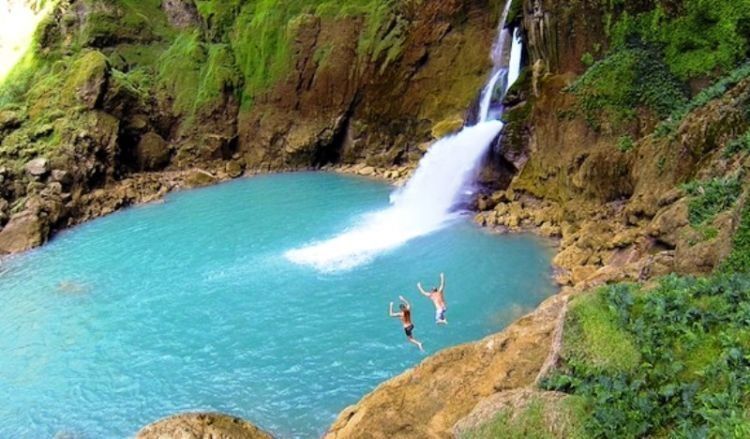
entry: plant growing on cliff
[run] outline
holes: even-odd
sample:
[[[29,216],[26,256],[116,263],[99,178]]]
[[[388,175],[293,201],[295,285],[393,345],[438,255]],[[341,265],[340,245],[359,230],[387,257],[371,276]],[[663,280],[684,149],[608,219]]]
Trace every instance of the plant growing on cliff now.
[[[741,182],[739,176],[722,178],[716,178],[705,182],[695,181],[685,184],[683,188],[689,196],[689,220],[692,226],[699,226],[704,224],[711,220],[719,213],[724,211],[732,206],[741,194],[742,188]]]
[[[624,122],[634,118],[636,108],[641,107],[649,109],[659,116],[664,117],[686,101],[684,89],[660,60],[659,54],[652,49],[640,48],[630,48],[617,51],[592,65],[568,90],[577,96],[579,108],[590,125],[595,128],[599,128],[606,123],[616,127]]]
[[[596,299],[581,297],[572,303],[564,337],[563,366],[545,381],[544,388],[563,391],[586,398],[592,408],[585,424],[586,434],[593,437],[632,437],[672,435],[683,437],[733,437],[750,435],[750,419],[746,414],[750,405],[747,396],[750,391],[750,275],[733,274],[699,278],[671,276],[664,278],[654,290],[646,292],[635,286],[616,285],[603,288],[594,293]],[[581,334],[596,334],[601,325],[613,325],[626,336],[611,337],[608,341],[614,348],[623,340],[629,340],[640,356],[638,361],[629,368],[603,367],[592,361],[592,346],[572,337]],[[592,327],[584,327],[576,317],[581,314],[580,307],[596,308],[598,313],[610,314],[611,318]]]

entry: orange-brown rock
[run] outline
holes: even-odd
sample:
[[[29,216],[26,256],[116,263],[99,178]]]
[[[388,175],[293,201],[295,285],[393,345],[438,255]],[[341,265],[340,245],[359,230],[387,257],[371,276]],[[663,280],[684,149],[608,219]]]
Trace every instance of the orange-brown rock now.
[[[567,298],[556,296],[547,300],[534,312],[516,322],[504,331],[479,341],[447,349],[430,357],[414,368],[382,384],[358,403],[343,410],[325,437],[331,439],[356,438],[430,438],[449,437],[454,424],[469,413],[480,400],[504,390],[527,386],[533,384],[549,353],[559,315]]]
[[[169,417],[146,426],[137,433],[136,439],[271,439],[272,436],[248,422],[240,418],[216,413],[187,413]]]

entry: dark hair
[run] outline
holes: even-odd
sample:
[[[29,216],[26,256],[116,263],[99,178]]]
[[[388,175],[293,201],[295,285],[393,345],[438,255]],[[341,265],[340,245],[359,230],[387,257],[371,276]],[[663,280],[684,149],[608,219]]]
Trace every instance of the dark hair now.
[[[405,311],[407,309],[405,305],[406,304],[400,304],[399,307],[400,310]]]

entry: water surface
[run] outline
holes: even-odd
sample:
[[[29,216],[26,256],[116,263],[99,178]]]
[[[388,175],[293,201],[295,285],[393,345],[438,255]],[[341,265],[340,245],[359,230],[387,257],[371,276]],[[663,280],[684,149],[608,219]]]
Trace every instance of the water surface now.
[[[534,237],[490,235],[465,220],[379,256],[367,264],[346,271],[324,272],[288,261],[284,252],[338,234],[366,213],[386,207],[392,187],[378,182],[329,174],[301,173],[258,177],[170,195],[164,203],[128,209],[64,232],[43,248],[3,261],[0,266],[0,363],[0,437],[32,438],[61,436],[79,438],[129,437],[145,424],[175,412],[201,410],[220,411],[242,416],[281,437],[315,437],[323,433],[339,411],[384,381],[421,361],[425,356],[407,342],[398,322],[387,316],[387,304],[404,294],[414,304],[415,336],[423,341],[428,353],[498,331],[553,292],[549,270],[550,250]],[[440,271],[447,273],[448,327],[436,327],[431,303],[417,294],[415,283],[435,284]]]

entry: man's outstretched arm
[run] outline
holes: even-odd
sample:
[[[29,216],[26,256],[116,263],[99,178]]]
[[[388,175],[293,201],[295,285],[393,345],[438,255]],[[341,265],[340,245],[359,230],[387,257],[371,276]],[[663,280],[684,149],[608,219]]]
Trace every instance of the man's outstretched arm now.
[[[439,290],[442,292],[444,290],[445,282],[445,278],[444,273],[440,273],[440,283]]]
[[[406,307],[410,309],[410,304],[403,296],[399,296],[399,298],[406,306]]]
[[[399,317],[400,315],[401,314],[395,313],[394,314],[393,307],[393,302],[390,302],[389,305],[389,315],[392,317]]]
[[[429,297],[429,293],[424,290],[421,284],[421,282],[420,281],[417,285],[418,289],[422,295]]]

